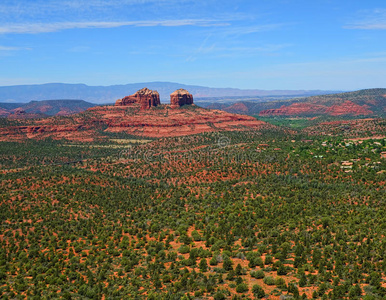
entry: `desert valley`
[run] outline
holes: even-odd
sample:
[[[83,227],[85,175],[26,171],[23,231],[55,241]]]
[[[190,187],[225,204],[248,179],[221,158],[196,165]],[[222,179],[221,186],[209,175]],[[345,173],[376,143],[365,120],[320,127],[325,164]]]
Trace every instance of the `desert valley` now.
[[[0,294],[3,299],[229,299],[382,299],[386,294],[386,273],[384,224],[386,152],[385,89],[265,102],[237,102],[221,109],[200,108],[187,90],[179,89],[170,94],[170,104],[161,104],[158,92],[143,87],[135,93],[117,100],[111,105],[90,105],[74,100],[38,101],[7,111],[0,120],[1,193],[0,274]],[[245,114],[233,114],[232,109]]]
[[[386,300],[386,4],[385,0],[293,1],[220,0],[200,1],[156,0],[4,0],[0,5],[0,300],[92,299],[97,300],[250,300],[254,299],[283,300],[319,299],[324,300]]]

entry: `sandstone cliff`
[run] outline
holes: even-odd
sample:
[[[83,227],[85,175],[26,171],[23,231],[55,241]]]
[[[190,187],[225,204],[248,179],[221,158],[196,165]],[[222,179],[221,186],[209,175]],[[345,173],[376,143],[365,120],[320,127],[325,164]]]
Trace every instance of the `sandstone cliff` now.
[[[193,104],[193,96],[187,90],[183,89],[178,89],[170,95],[170,103],[172,107],[180,107],[184,105],[188,105]]]
[[[134,94],[117,100],[115,104],[117,106],[127,106],[136,103],[140,104],[141,109],[150,109],[151,107],[160,105],[160,100],[159,93],[156,91],[151,90],[145,87]]]

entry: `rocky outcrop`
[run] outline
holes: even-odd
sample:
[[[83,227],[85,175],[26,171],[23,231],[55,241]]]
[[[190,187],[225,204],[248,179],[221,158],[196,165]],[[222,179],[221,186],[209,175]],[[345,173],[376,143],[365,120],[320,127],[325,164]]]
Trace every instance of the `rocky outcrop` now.
[[[189,105],[193,104],[193,96],[187,90],[183,89],[178,89],[170,95],[170,101],[171,107],[180,107],[184,105]]]
[[[117,106],[126,106],[137,103],[140,104],[141,109],[150,109],[151,107],[160,105],[160,100],[159,93],[156,91],[151,90],[145,87],[134,94],[117,100],[115,104]]]

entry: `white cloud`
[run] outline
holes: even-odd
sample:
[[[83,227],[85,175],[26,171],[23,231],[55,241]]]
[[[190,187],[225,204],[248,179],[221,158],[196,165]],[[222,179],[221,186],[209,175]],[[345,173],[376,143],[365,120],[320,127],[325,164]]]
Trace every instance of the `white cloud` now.
[[[15,47],[3,46],[0,45],[0,51],[13,51],[26,50],[30,50],[30,48]]]
[[[101,28],[112,28],[126,26],[144,27],[147,26],[168,26],[172,27],[181,26],[221,26],[225,26],[229,25],[228,23],[220,22],[213,20],[187,19],[183,19],[179,20],[146,21],[133,21],[111,22],[97,22],[93,21],[89,22],[68,22],[46,23],[20,24],[12,24],[0,26],[0,34],[33,34],[55,32],[63,30],[74,29]]]
[[[363,11],[358,14],[358,16],[355,21],[343,27],[346,29],[351,29],[374,30],[386,30],[386,9],[373,9],[375,10],[367,11]]]
[[[385,30],[386,28],[386,21],[385,23],[381,23],[367,24],[363,24],[349,25],[344,27],[344,28],[349,29],[355,29],[372,30]]]
[[[70,10],[77,11],[81,10],[82,11],[98,9],[105,9],[111,7],[116,7],[121,8],[125,6],[131,6],[149,4],[163,5],[167,4],[172,5],[187,2],[183,0],[95,0],[91,1],[87,0],[37,0],[33,1],[27,0],[19,0],[17,1],[11,1],[4,3],[0,3],[0,13],[15,14],[24,14],[29,16],[37,14],[39,15],[49,13],[61,12]]]
[[[287,24],[277,23],[279,24],[268,24],[249,26],[233,26],[221,32],[226,35],[237,35],[235,36],[251,34],[262,32],[270,31],[278,29],[283,27]]]
[[[0,1],[0,24],[13,23],[36,23],[41,20],[60,21],[66,20],[70,22],[91,21],[101,20],[101,19],[109,21],[127,19],[128,16],[135,17],[141,15],[145,12],[151,16],[162,16],[167,19],[168,12],[172,12],[177,7],[183,6],[188,0],[91,0],[19,0],[13,0],[5,1]]]

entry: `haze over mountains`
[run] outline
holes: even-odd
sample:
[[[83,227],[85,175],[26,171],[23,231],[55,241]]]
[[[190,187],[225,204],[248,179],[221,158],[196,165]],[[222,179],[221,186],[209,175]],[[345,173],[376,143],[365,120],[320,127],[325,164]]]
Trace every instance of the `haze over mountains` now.
[[[0,87],[0,102],[9,102],[7,103],[17,102],[26,103],[33,100],[76,99],[83,100],[98,104],[112,103],[116,100],[124,96],[133,94],[138,90],[144,87],[158,91],[160,95],[161,101],[168,101],[171,93],[177,89],[182,88],[188,90],[194,97],[196,101],[200,101],[200,98],[239,97],[267,97],[271,96],[286,97],[302,97],[332,93],[334,91],[310,90],[266,90],[250,89],[246,90],[233,88],[212,88],[208,87],[182,84],[170,82],[146,82],[144,83],[135,83],[123,85],[99,86],[90,86],[83,84],[75,84],[53,83],[34,85],[27,85],[5,86]]]

